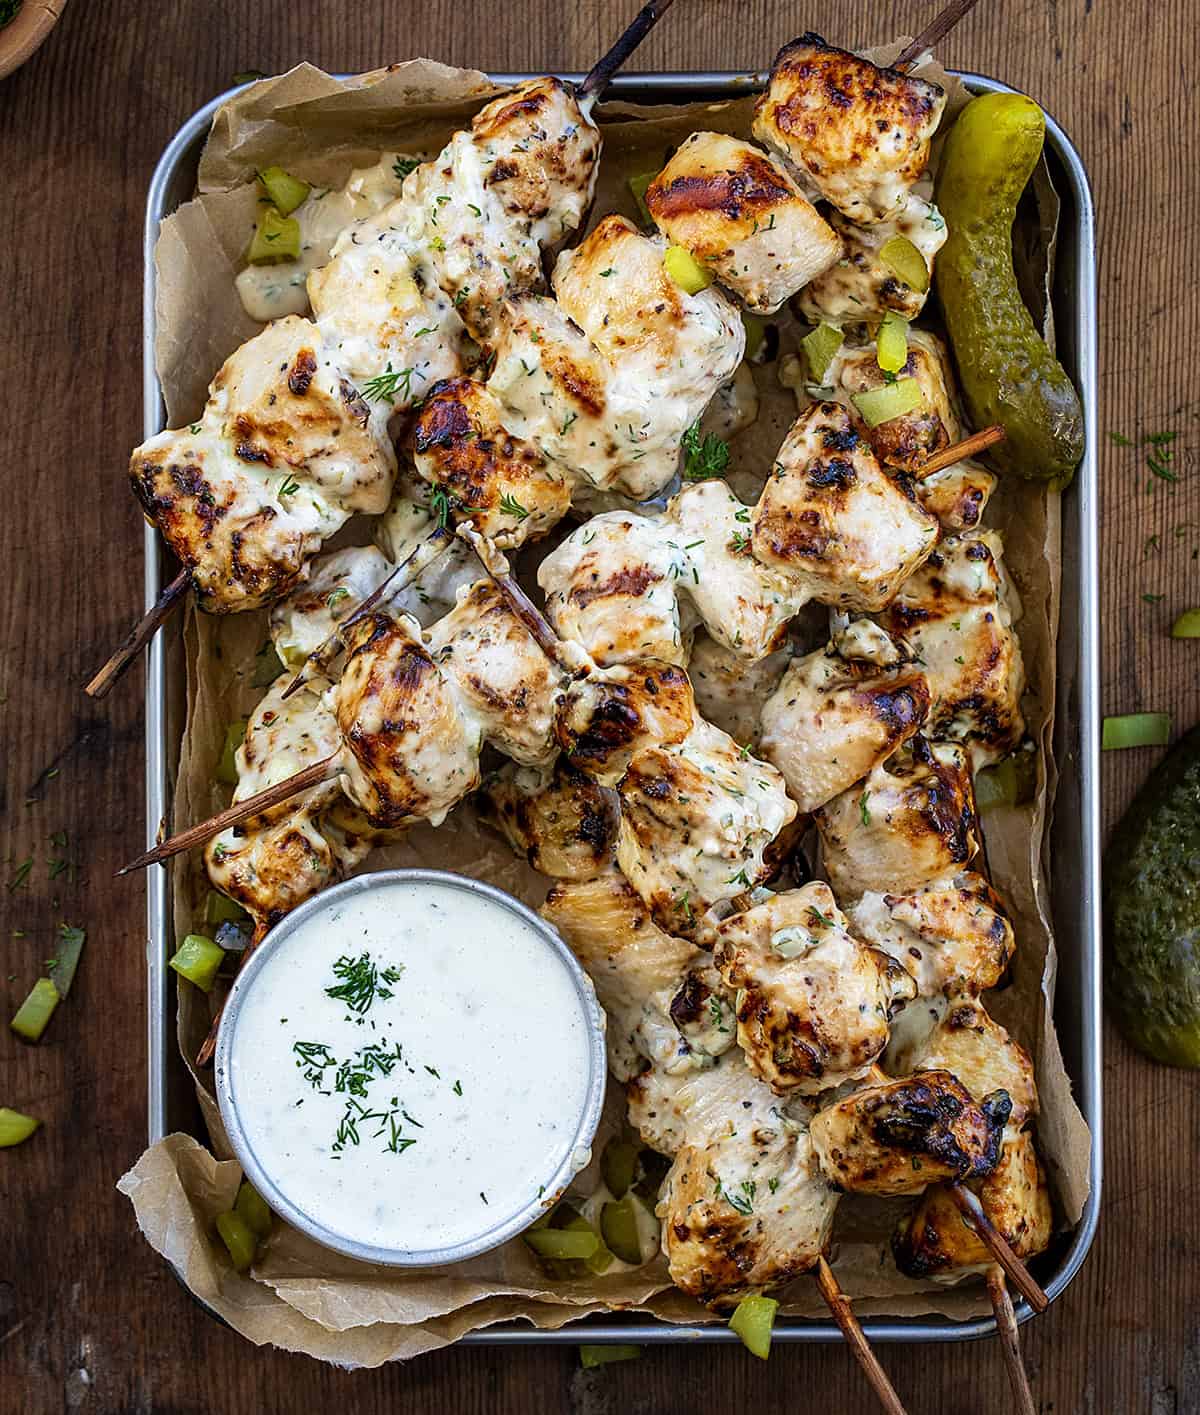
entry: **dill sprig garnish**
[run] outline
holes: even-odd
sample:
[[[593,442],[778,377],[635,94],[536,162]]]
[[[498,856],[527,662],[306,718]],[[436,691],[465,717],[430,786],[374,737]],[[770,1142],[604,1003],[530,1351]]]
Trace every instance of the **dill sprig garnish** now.
[[[326,996],[345,1002],[350,1009],[362,1015],[368,1011],[377,996],[383,1001],[393,997],[393,990],[387,985],[398,981],[401,970],[389,966],[380,972],[368,953],[364,952],[356,959],[343,954],[333,965],[334,976],[343,980],[334,986],[325,988]]]

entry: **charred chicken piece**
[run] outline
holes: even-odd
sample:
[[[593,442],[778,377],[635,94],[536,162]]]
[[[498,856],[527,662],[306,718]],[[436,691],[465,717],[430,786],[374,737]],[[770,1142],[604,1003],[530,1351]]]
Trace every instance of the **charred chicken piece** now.
[[[992,887],[981,874],[966,870],[931,881],[913,893],[866,892],[849,911],[850,925],[858,937],[886,953],[913,974],[920,997],[936,997],[944,993],[971,996],[997,985],[1016,951],[1013,930]]]
[[[541,873],[555,879],[588,880],[604,872],[614,864],[618,817],[616,795],[560,758],[550,771],[508,763],[486,781],[480,795],[485,820],[499,830],[515,852]]]
[[[846,409],[837,403],[814,403],[797,420],[780,450],[753,515],[752,551],[762,564],[779,569],[813,598],[847,609],[871,611],[882,608],[932,551],[938,536],[938,523],[881,469],[869,445],[856,430]]]
[[[214,379],[202,419],[186,429],[159,433],[134,451],[129,469],[134,491],[146,515],[191,574],[202,609],[225,614],[260,607],[287,592],[302,578],[308,558],[355,512],[379,513],[386,507],[395,465],[391,452],[371,435],[369,408],[324,353],[318,330],[307,320],[292,316],[276,322],[231,355]]]
[[[687,739],[696,720],[690,683],[684,671],[671,665],[648,661],[637,665],[613,667],[572,682],[559,699],[555,727],[556,739],[570,764],[594,777],[602,786],[616,785],[635,756],[644,751],[670,747]]]
[[[540,912],[557,929],[592,980],[608,1017],[607,1041],[610,1067],[619,1080],[632,1081],[653,1062],[653,1074],[668,1077],[667,1086],[714,1066],[714,1058],[734,1045],[733,1015],[708,956],[692,944],[666,934],[655,925],[643,901],[616,870],[589,880],[560,881],[552,888]]]
[[[205,848],[206,870],[213,885],[244,908],[255,921],[256,936],[261,938],[284,915],[344,875],[362,860],[380,836],[357,811],[345,806],[338,782],[330,781],[215,836]],[[232,800],[239,801],[334,753],[341,743],[336,722],[316,692],[306,689],[286,700],[281,697],[292,676],[284,673],[270,688],[248,721],[244,741],[237,754],[238,784]]]
[[[620,867],[662,928],[699,941],[712,942],[712,922],[708,915],[712,907],[769,878],[779,866],[792,840],[787,829],[796,817],[796,805],[788,798],[782,776],[712,725],[698,720],[690,735],[676,745],[651,746],[635,755],[618,785],[621,811],[617,856]]]
[[[929,743],[919,734],[864,779],[817,810],[813,816],[820,835],[824,867],[838,899],[853,902],[869,891],[912,892],[939,878],[963,869],[977,853],[979,841],[971,775],[964,749],[953,743]]]
[[[882,387],[888,380],[915,379],[922,396],[919,404],[912,411],[890,419],[863,431],[878,460],[888,467],[920,475],[921,464],[961,437],[961,428],[952,403],[952,380],[947,350],[941,340],[928,331],[913,328],[908,331],[908,356],[904,367],[895,374],[886,374],[879,366],[874,342],[864,345],[844,344],[825,371],[824,380],[848,403],[854,395]]]
[[[781,893],[719,924],[715,962],[727,987],[736,993],[738,1041],[751,1071],[779,1094],[812,1095],[865,1075],[887,1045],[891,1015],[917,991],[909,974],[884,954],[862,944],[853,936],[827,885],[813,882],[800,889]]]
[[[842,243],[810,203],[785,167],[753,144],[726,134],[699,131],[684,140],[646,191],[645,202],[659,230],[672,244],[682,246],[749,310],[772,315],[792,295],[839,259]]]
[[[1012,1105],[996,1170],[973,1184],[988,1217],[1022,1258],[1042,1252],[1050,1239],[1052,1216],[1046,1180],[1029,1127],[1039,1107],[1031,1057],[973,998],[953,998],[943,1020],[917,1055],[897,1058],[900,1065],[919,1058],[921,1066],[950,1067],[976,1096],[1001,1088],[1011,1097]],[[987,1268],[995,1260],[970,1227],[963,1224],[951,1196],[942,1185],[932,1185],[893,1235],[893,1250],[900,1270],[913,1277],[944,1277],[952,1281]]]
[[[915,77],[872,64],[867,60],[827,44],[818,36],[808,32],[781,49],[772,67],[769,85],[757,103],[753,129],[755,137],[785,157],[843,215],[863,226],[890,219],[902,209],[908,192],[926,169],[930,141],[946,104],[943,89]]]
[[[864,1087],[818,1112],[811,1122],[812,1141],[828,1181],[843,1190],[886,1196],[916,1193],[937,1180],[965,1180],[983,1177],[995,1170],[1012,1101],[1002,1089],[991,1093],[976,1104],[964,1086],[947,1070],[925,1070],[912,1076]]]
[[[758,741],[762,707],[779,686],[791,660],[786,647],[755,660],[745,658],[735,650],[731,650],[702,631],[694,639],[688,669],[698,710],[705,719],[741,743],[753,745]],[[768,760],[772,760],[769,752],[759,751]]]
[[[888,630],[905,636],[921,659],[933,696],[928,729],[932,735],[962,742],[977,769],[1010,753],[1020,741],[1025,728],[1019,702],[1024,688],[1024,669],[1019,640],[1013,627],[1012,595],[1003,574],[1001,540],[994,531],[977,536],[951,538],[942,542],[923,568],[906,583],[880,620]]]
[[[418,475],[434,493],[445,497],[447,509],[453,509],[502,549],[514,548],[553,529],[571,507],[571,488],[560,470],[548,464],[536,447],[510,435],[503,426],[501,408],[485,385],[464,377],[437,384],[419,410],[408,441]]]
[[[922,312],[932,281],[934,259],[946,239],[946,224],[932,204],[910,191],[901,210],[889,220],[870,225],[858,225],[836,212],[829,215],[830,224],[843,246],[842,258],[814,277],[796,297],[794,306],[802,318],[815,325],[823,322],[840,328],[865,323],[876,324],[888,310],[912,321]],[[928,277],[923,290],[908,284],[880,257],[884,247],[898,237],[910,242],[923,258]]]
[[[894,641],[869,620],[857,620],[832,640],[828,647],[792,661],[773,694],[762,704],[759,740],[763,755],[783,773],[790,793],[802,813],[810,813],[862,779],[923,726],[931,696],[925,675],[915,666],[903,641]]]

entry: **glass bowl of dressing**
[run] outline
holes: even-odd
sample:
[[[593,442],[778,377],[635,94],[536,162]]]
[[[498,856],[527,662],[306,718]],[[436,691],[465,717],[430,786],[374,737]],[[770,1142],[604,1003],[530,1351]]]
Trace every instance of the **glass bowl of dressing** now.
[[[275,1213],[325,1247],[365,1261],[396,1266],[440,1265],[476,1256],[514,1238],[549,1209],[588,1160],[606,1089],[605,1020],[590,981],[555,931],[532,911],[495,886],[441,871],[411,869],[358,875],[307,901],[277,924],[243,966],[225,1004],[215,1055],[215,1089],[228,1139],[248,1179]]]

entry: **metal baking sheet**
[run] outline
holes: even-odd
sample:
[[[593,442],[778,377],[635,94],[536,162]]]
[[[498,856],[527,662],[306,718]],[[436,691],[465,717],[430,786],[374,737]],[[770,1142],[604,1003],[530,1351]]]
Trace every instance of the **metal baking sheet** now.
[[[1096,406],[1096,288],[1093,204],[1084,165],[1065,132],[1047,117],[1047,155],[1062,204],[1053,295],[1059,356],[1082,394],[1088,440],[1083,462],[1062,504],[1063,582],[1054,745],[1060,775],[1050,835],[1052,913],[1059,959],[1054,1023],[1078,1103],[1091,1132],[1091,1189],[1079,1223],[1034,1264],[1035,1272],[1052,1301],[1070,1284],[1088,1253],[1097,1228],[1102,1178],[1098,740],[1099,704]],[[172,974],[166,965],[173,933],[169,873],[164,869],[147,870],[148,1137],[151,1144],[180,1128],[204,1135],[190,1080],[175,1043]],[[199,155],[215,112],[235,89],[202,106],[179,129],[160,158],[149,188],[144,229],[144,437],[160,431],[166,419],[155,364],[155,245],[160,221],[193,195]],[[148,846],[167,814],[183,721],[183,678],[178,634],[165,632],[153,640],[146,667],[146,811]],[[723,1323],[686,1326],[616,1314],[589,1318],[550,1332],[515,1322],[465,1336],[467,1344],[699,1343],[740,1341]],[[741,97],[766,85],[766,73],[710,72],[621,75],[614,82],[615,97],[646,104]],[[995,1333],[993,1316],[962,1322],[931,1316],[913,1319],[868,1319],[862,1325],[871,1343],[966,1341]],[[839,1342],[843,1338],[832,1320],[789,1318],[777,1322],[773,1340],[783,1343]],[[152,606],[163,582],[163,552],[156,531],[145,528],[145,605]],[[1006,84],[965,72],[961,79],[973,92],[1006,91]],[[507,86],[529,75],[499,74],[494,81]],[[1023,1300],[1016,1305],[1019,1321],[1033,1315]]]

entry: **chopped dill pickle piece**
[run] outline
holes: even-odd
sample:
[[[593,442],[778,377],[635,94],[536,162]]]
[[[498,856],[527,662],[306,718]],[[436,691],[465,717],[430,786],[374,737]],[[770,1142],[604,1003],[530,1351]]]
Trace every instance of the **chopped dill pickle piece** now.
[[[893,275],[918,293],[926,292],[929,285],[929,272],[924,257],[914,243],[904,236],[897,235],[888,239],[881,248],[879,254],[880,263]]]
[[[240,1272],[249,1268],[253,1260],[257,1244],[256,1236],[245,1220],[234,1210],[217,1216],[216,1228],[229,1254],[235,1269]]]
[[[225,956],[224,951],[212,940],[201,935],[190,934],[185,937],[176,953],[169,961],[170,967],[206,992],[212,989],[218,971]]]
[[[868,426],[872,428],[912,411],[922,403],[922,395],[920,386],[915,378],[901,378],[892,383],[851,395],[851,399]]]
[[[738,1334],[746,1348],[754,1355],[765,1361],[769,1355],[773,1327],[779,1304],[777,1300],[759,1295],[751,1295],[742,1299],[729,1321],[729,1327]]]
[[[258,172],[259,178],[268,196],[283,217],[287,217],[306,200],[311,190],[310,185],[277,166],[272,166]]]
[[[250,265],[272,264],[299,258],[301,235],[299,223],[296,219],[284,216],[272,205],[264,208],[248,250],[246,259]]]
[[[248,1181],[243,1179],[239,1187],[234,1207],[234,1211],[259,1238],[265,1238],[271,1232],[273,1215],[267,1204]]]
[[[711,285],[712,277],[706,269],[698,263],[684,247],[673,245],[668,247],[663,257],[664,268],[673,281],[689,294],[696,294]]]
[[[41,1123],[39,1119],[13,1110],[6,1107],[0,1107],[0,1148],[12,1147],[22,1143],[38,1129]]]
[[[236,754],[244,739],[247,726],[247,719],[239,719],[230,723],[227,727],[221,755],[215,772],[217,780],[230,785],[236,785],[239,779],[236,761]]]
[[[29,1042],[38,1042],[60,1000],[56,985],[48,978],[39,978],[10,1023],[11,1030]]]
[[[908,361],[907,321],[892,311],[888,311],[884,315],[876,336],[877,364],[886,373],[898,373]]]
[[[530,1230],[523,1235],[524,1241],[541,1257],[553,1259],[576,1259],[585,1260],[592,1257],[600,1247],[600,1237],[589,1226],[587,1231],[545,1228]]]
[[[843,343],[843,335],[841,329],[823,322],[805,336],[801,343],[805,353],[812,378],[818,383],[822,381],[830,363]]]

